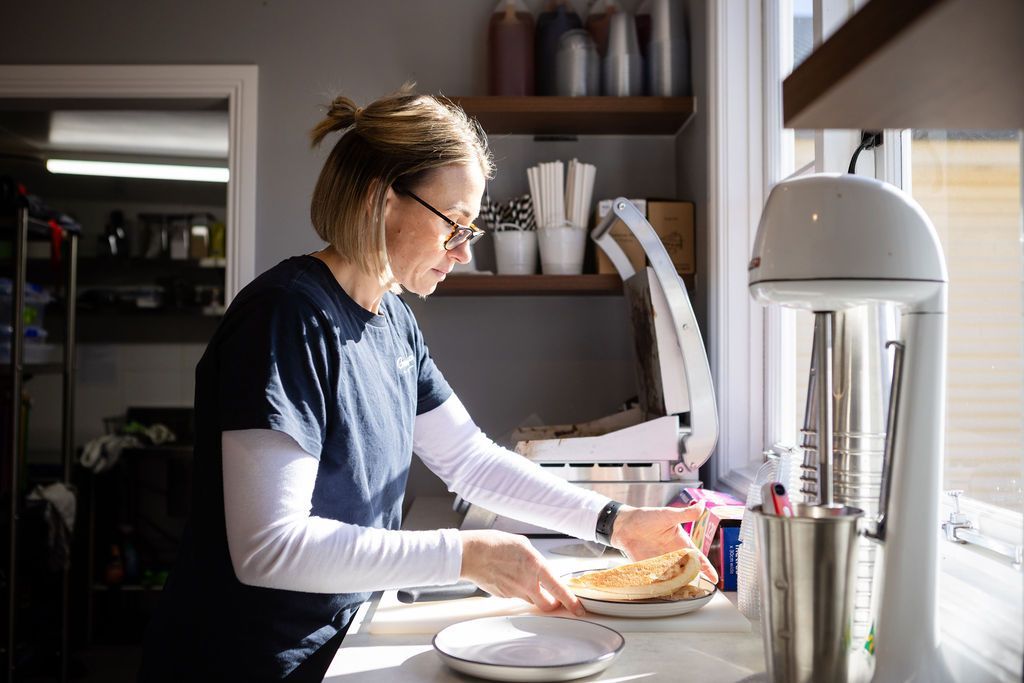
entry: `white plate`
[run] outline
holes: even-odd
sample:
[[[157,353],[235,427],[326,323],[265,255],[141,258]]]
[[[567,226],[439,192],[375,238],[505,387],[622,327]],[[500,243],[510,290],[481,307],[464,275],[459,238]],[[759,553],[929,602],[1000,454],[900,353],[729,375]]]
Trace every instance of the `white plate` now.
[[[607,616],[637,618],[649,618],[681,615],[698,610],[712,600],[718,588],[702,575],[696,585],[711,591],[706,595],[701,597],[681,600],[667,600],[657,599],[613,601],[577,596],[587,611]],[[583,570],[564,575],[563,579],[574,578],[596,570]]]
[[[621,651],[625,642],[623,636],[613,629],[587,621],[556,617],[530,616],[502,616],[469,620],[448,626],[436,634],[432,643],[441,658],[451,668],[477,677],[500,681],[566,681],[598,673],[608,667]]]

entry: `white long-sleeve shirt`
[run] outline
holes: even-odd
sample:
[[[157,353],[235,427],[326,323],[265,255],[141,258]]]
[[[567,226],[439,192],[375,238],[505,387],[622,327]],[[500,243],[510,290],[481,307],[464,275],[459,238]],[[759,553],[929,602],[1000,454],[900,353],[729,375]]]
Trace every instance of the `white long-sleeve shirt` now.
[[[234,570],[240,581],[253,586],[322,593],[362,592],[417,585],[443,585],[458,581],[462,562],[462,540],[457,530],[403,531],[364,527],[310,515],[311,501],[320,461],[283,432],[259,429],[223,432],[222,437],[225,513],[229,550]],[[568,483],[493,442],[476,426],[454,393],[440,406],[414,418],[413,450],[449,488],[471,502],[495,512],[587,540],[593,540],[597,517],[609,499]]]

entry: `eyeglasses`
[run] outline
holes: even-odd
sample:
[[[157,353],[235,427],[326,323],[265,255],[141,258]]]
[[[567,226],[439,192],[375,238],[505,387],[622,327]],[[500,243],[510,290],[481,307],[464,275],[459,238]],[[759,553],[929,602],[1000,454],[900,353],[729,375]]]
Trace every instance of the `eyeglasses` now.
[[[407,195],[445,221],[453,229],[444,242],[444,250],[452,250],[465,243],[472,245],[485,235],[485,231],[472,224],[465,226],[459,224],[446,216],[414,193],[404,188],[397,187],[393,188],[401,194]]]

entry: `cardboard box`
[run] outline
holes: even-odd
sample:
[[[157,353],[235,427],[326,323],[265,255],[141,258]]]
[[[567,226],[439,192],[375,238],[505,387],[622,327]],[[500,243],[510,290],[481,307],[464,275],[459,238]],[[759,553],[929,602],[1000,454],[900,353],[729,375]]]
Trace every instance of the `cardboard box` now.
[[[705,510],[701,517],[693,522],[684,523],[684,528],[690,535],[695,546],[701,550],[715,568],[719,575],[719,587],[723,590],[736,590],[737,573],[736,558],[739,541],[739,531],[745,508],[741,502],[727,493],[699,488],[685,488],[667,504],[671,507],[685,507],[696,501],[704,501]]]
[[[679,275],[694,274],[696,270],[694,206],[693,202],[675,201],[647,201],[647,219],[661,239]]]
[[[723,591],[736,591],[738,587],[738,549],[740,545],[740,528],[738,524],[730,524],[719,529],[719,554],[718,558],[719,586]]]
[[[622,248],[634,269],[640,271],[646,264],[646,257],[639,243],[629,228],[620,220],[616,220],[609,231],[613,239]],[[617,271],[609,259],[599,247],[597,247],[597,273],[602,274],[617,274]],[[598,202],[595,226],[611,211],[613,199],[605,199]],[[647,201],[643,199],[630,199],[645,216],[646,214]]]
[[[641,210],[663,242],[678,273],[685,276],[694,274],[696,270],[695,227],[695,208],[693,202],[657,200],[642,200],[632,199],[633,203]],[[617,220],[610,230],[612,237],[623,249],[636,271],[646,266],[646,256],[632,233],[625,224]],[[613,273],[617,272],[605,254],[597,249],[597,273]],[[601,200],[598,204],[596,221],[600,221],[611,209],[611,200]]]
[[[684,488],[674,499],[667,504],[671,507],[685,507],[696,501],[703,501],[705,505],[705,510],[702,516],[693,522],[688,522],[683,525],[685,531],[689,533],[696,547],[700,548],[704,554],[708,555],[717,530],[723,520],[737,520],[742,519],[743,503],[727,493],[701,488]]]
[[[691,535],[695,544],[707,556],[712,557],[711,549],[716,536],[720,530],[726,526],[739,526],[742,520],[744,506],[719,506],[707,509],[703,516],[695,524]]]

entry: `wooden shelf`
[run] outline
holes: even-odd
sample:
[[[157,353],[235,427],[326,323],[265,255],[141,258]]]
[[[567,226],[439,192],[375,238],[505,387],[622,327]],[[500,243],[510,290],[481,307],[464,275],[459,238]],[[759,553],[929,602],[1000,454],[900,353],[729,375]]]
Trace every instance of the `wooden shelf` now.
[[[682,129],[694,114],[696,105],[694,97],[517,97],[492,96],[488,97],[456,97],[450,98],[477,119],[489,134],[570,135],[674,135]]]
[[[784,120],[787,128],[814,129],[837,128],[862,129],[942,128],[949,129],[1014,129],[1024,127],[1024,89],[1020,75],[1024,70],[1024,40],[1020,37],[1024,19],[1024,1],[1011,0],[872,0],[815,50],[783,83]]]
[[[574,295],[622,295],[622,282],[619,276],[614,274],[588,274],[584,275],[451,275],[435,290],[435,296],[522,296],[549,295],[553,296]]]

